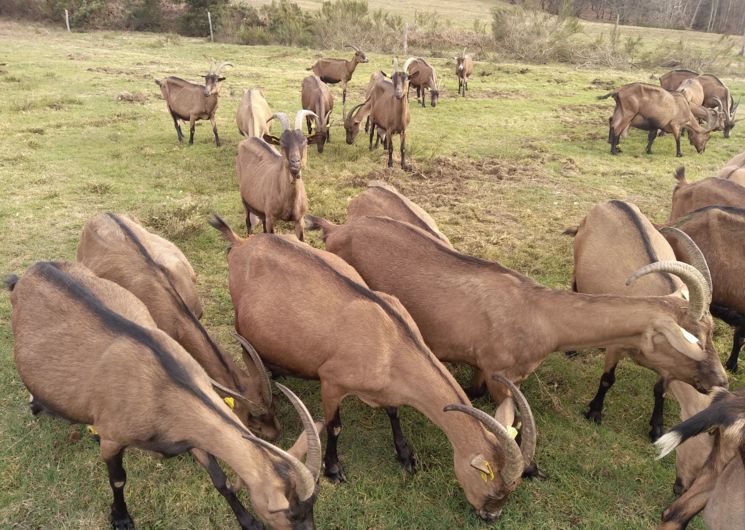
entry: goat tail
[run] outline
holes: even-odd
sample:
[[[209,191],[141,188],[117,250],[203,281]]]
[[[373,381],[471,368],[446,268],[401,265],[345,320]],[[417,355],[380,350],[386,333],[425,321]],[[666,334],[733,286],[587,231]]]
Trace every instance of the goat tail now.
[[[7,289],[12,292],[14,289],[19,280],[19,277],[15,274],[11,274],[4,279],[4,284]]]
[[[661,437],[654,444],[659,451],[658,460],[663,457],[688,439],[713,428],[721,427],[725,429],[725,435],[735,434],[738,438],[742,438],[742,431],[745,424],[745,418],[743,418],[743,407],[742,398],[737,397],[723,389],[715,391],[714,401],[705,409],[673,427],[670,431]],[[727,432],[729,427],[733,427],[738,432],[732,433]]]
[[[323,238],[324,242],[330,233],[334,228],[339,226],[334,223],[323,218],[310,215],[309,213],[304,216],[305,228],[310,231],[314,231],[321,230],[323,234]]]
[[[162,81],[157,79],[154,79],[155,84],[159,86],[159,87],[162,86]]]
[[[579,229],[579,226],[575,226],[571,227],[567,227],[562,233],[562,235],[567,235],[572,237],[576,236],[577,233]]]
[[[685,173],[685,167],[683,166],[679,166],[675,171],[674,176],[676,180],[677,180],[679,184],[688,184]]]
[[[232,246],[242,243],[245,239],[238,236],[222,218],[217,214],[213,212],[212,215],[208,221],[211,226],[219,231],[227,241],[229,241]]]
[[[612,96],[615,98],[617,95],[617,89],[606,94],[601,96],[597,96],[598,101],[599,100],[603,100],[608,98]]]

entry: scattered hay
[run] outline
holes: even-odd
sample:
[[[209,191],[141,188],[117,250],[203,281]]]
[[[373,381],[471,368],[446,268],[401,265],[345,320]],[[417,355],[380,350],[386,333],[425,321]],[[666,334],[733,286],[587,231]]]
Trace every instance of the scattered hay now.
[[[132,93],[127,91],[123,91],[118,94],[116,98],[117,101],[144,104],[149,100],[149,96],[147,94],[140,92],[136,92]]]
[[[202,230],[206,225],[206,221],[209,211],[209,206],[205,200],[199,200],[188,197],[177,202],[159,207],[155,210],[150,211],[144,218],[144,223],[167,239],[176,240],[185,240]]]

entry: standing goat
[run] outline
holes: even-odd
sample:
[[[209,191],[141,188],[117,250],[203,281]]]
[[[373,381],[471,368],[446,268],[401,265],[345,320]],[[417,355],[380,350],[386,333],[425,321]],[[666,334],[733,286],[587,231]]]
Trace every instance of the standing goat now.
[[[474,64],[471,56],[465,54],[466,49],[464,48],[463,52],[455,58],[456,62],[455,74],[458,79],[458,93],[465,97],[468,86],[468,79],[471,74],[472,76]]]
[[[341,83],[343,108],[346,102],[347,86],[358,64],[368,62],[368,60],[363,52],[358,47],[351,45],[346,46],[355,50],[355,54],[351,60],[328,58],[323,58],[319,59],[308,69],[321,79],[324,83],[331,84]]]
[[[248,137],[255,137],[262,138],[269,133],[270,129],[269,122],[272,118],[273,114],[265,98],[260,90],[256,88],[245,90],[237,111],[236,118],[236,122],[241,135]]]
[[[312,75],[302,79],[301,100],[302,108],[313,112],[317,117],[317,126],[320,137],[316,144],[319,153],[322,153],[326,142],[330,142],[330,127],[329,122],[334,103],[333,96],[327,85],[316,75]],[[308,134],[311,134],[311,115],[306,116],[308,130]]]
[[[673,70],[662,75],[659,79],[661,87],[671,92],[678,90],[678,89],[683,82],[689,79],[697,78],[699,74],[693,71],[684,69],[676,69],[678,70]]]
[[[488,390],[500,407],[497,418],[504,425],[513,425],[513,404],[490,376],[500,374],[517,383],[525,379],[552,351],[567,351],[587,347],[616,346],[643,351],[651,367],[707,390],[713,386],[726,384],[726,376],[716,353],[709,341],[710,331],[701,320],[707,295],[705,283],[698,271],[685,265],[675,268],[691,292],[691,303],[670,297],[630,297],[607,295],[588,295],[546,288],[519,273],[492,262],[459,253],[428,233],[412,225],[381,217],[360,217],[344,225],[335,225],[325,220],[307,216],[312,226],[323,230],[327,249],[341,257],[356,269],[370,287],[396,296],[414,319],[428,345],[440,360],[465,363],[480,369],[485,376]]]
[[[679,530],[685,528],[690,520],[703,509],[703,522],[707,530],[745,530],[745,388],[731,393],[721,388],[715,394],[711,404],[704,410],[675,426],[655,443],[660,453],[660,459],[682,443],[694,436],[713,431],[713,446],[703,467],[689,489],[663,512],[659,530]]]
[[[376,93],[376,87],[380,86],[379,94],[383,94],[389,90],[392,92],[392,82],[383,71],[380,71],[372,73],[366,90],[364,102],[353,107],[345,117],[344,125],[346,134],[346,142],[349,146],[353,144],[359,132],[362,120],[367,119],[365,131],[368,132],[370,124],[370,115],[373,103],[373,98]],[[372,149],[372,131],[370,137],[370,149]],[[377,129],[374,123],[372,125],[373,129]],[[379,139],[381,135],[379,131]]]
[[[242,202],[246,211],[246,224],[249,235],[252,229],[251,214],[260,217],[265,232],[273,233],[275,219],[295,222],[295,233],[298,239],[303,240],[303,217],[308,207],[307,197],[301,174],[307,163],[307,145],[321,140],[321,136],[316,134],[307,138],[302,131],[302,124],[304,116],[311,116],[318,120],[318,116],[307,110],[299,110],[295,117],[294,129],[290,129],[288,117],[283,113],[273,114],[282,124],[282,132],[278,142],[282,153],[279,152],[263,139],[253,137],[239,143],[236,165]]]
[[[421,98],[421,103],[422,107],[426,107],[425,100],[425,91],[429,88],[432,108],[436,107],[439,97],[440,85],[438,82],[435,70],[425,59],[418,57],[411,62],[409,68],[405,71],[409,74],[410,80],[410,84],[416,89],[417,99]]]
[[[745,186],[740,185],[733,181],[714,177],[710,177],[693,183],[688,182],[685,175],[685,167],[678,167],[674,175],[677,182],[672,194],[672,203],[669,223],[673,223],[686,214],[698,209],[708,206],[728,206],[745,208]]]
[[[423,413],[445,433],[452,446],[455,472],[468,500],[483,519],[492,520],[499,515],[510,494],[517,486],[524,470],[532,461],[536,439],[535,426],[528,402],[515,386],[500,377],[494,385],[505,385],[517,401],[524,425],[520,448],[504,428],[489,415],[473,407],[449,371],[433,356],[408,313],[394,297],[370,290],[354,269],[336,256],[313,248],[288,236],[256,235],[242,241],[221,219],[214,217],[211,222],[232,244],[228,254],[229,286],[236,314],[236,329],[247,334],[270,368],[279,373],[320,380],[322,404],[328,440],[325,457],[325,474],[334,481],[344,481],[345,476],[337,454],[337,440],[341,430],[340,403],[346,395],[354,395],[370,406],[385,408],[390,419],[398,461],[410,472],[415,471],[415,457],[401,430],[398,414],[398,406],[408,405]]]
[[[690,106],[684,95],[676,92],[672,93],[659,87],[641,83],[632,83],[597,98],[599,99],[614,98],[616,105],[613,115],[609,121],[609,136],[608,141],[611,145],[611,154],[616,155],[621,151],[617,146],[622,133],[630,126],[649,131],[646,152],[650,155],[652,145],[660,130],[673,134],[676,144],[676,156],[681,157],[680,138],[683,129],[688,130],[689,140],[700,154],[704,151],[711,132],[716,126],[716,116],[712,114],[707,128],[701,127],[691,110]]]
[[[93,425],[100,438],[100,454],[107,466],[112,490],[111,523],[114,530],[127,530],[135,528],[124,498],[126,475],[123,465],[123,451],[130,446],[171,457],[189,451],[208,472],[216,489],[228,502],[243,530],[254,530],[260,525],[243,507],[216,460],[220,459],[237,473],[240,480],[246,484],[255,512],[274,529],[314,529],[313,507],[320,468],[320,441],[308,411],[290,391],[281,387],[301,414],[308,446],[307,468],[297,457],[257,437],[238,422],[223,399],[212,390],[211,380],[197,362],[177,343],[155,325],[146,307],[131,293],[112,282],[97,277],[80,264],[42,262],[31,266],[20,280],[14,276],[5,281],[11,293],[15,365],[24,384],[32,394],[32,412],[48,412],[73,422]]]
[[[211,377],[231,393],[222,392],[226,398],[237,392],[244,398],[235,402],[234,412],[246,426],[271,440],[276,440],[281,432],[274,410],[270,383],[261,360],[249,345],[244,345],[243,358],[248,372],[239,368],[232,358],[217,345],[198,320],[188,301],[198,300],[193,271],[187,260],[175,245],[146,230],[129,216],[106,213],[90,219],[83,228],[77,251],[77,260],[100,277],[115,282],[131,292],[145,304],[157,326],[178,342],[192,355]]]
[[[215,117],[221,84],[225,78],[220,76],[220,71],[226,66],[232,66],[232,63],[224,62],[218,65],[211,63],[209,71],[205,76],[205,85],[198,85],[173,76],[154,82],[159,86],[173,120],[177,133],[179,144],[184,139],[178,120],[190,123],[190,134],[189,145],[193,144],[195,121],[207,119],[211,122],[216,145],[221,146],[217,130]]]

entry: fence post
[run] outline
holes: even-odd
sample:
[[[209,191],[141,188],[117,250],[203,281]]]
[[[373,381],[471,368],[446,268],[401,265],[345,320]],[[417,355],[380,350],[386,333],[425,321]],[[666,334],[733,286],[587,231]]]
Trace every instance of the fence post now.
[[[408,23],[407,21],[404,25],[403,36],[403,48],[404,56],[408,55]]]
[[[66,27],[68,32],[71,32],[70,24],[69,19],[69,12],[66,8],[65,11],[65,17]]]
[[[208,10],[208,18],[210,34],[211,42],[214,42],[213,29],[211,15],[211,14]]]

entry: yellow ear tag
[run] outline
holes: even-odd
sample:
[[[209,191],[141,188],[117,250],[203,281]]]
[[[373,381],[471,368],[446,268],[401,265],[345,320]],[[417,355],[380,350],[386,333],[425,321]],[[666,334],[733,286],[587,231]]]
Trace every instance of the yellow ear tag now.
[[[235,406],[235,401],[233,397],[227,396],[229,397],[224,397],[224,399],[225,403],[229,406],[231,410],[233,410]]]
[[[87,430],[90,435],[95,436],[99,434],[97,432],[93,425],[87,425]]]
[[[509,435],[513,440],[517,437],[518,433],[517,429],[512,426],[507,427],[507,429]]]
[[[494,473],[489,461],[484,461],[484,465],[485,465],[489,472],[488,475],[485,471],[481,471],[481,477],[486,483],[488,478],[489,479],[493,481],[495,477]]]

